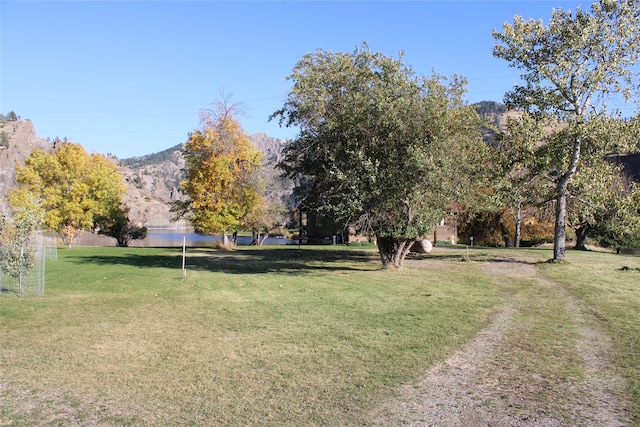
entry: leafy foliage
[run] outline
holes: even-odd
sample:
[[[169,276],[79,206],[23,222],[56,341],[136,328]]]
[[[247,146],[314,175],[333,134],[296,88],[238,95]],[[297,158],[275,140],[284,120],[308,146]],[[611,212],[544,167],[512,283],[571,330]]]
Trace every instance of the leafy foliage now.
[[[614,248],[618,250],[622,248],[640,248],[640,187],[636,182],[627,190],[623,190],[619,187],[620,192],[610,200],[609,209],[595,212],[594,217],[595,224],[592,233],[600,246]]]
[[[479,158],[487,150],[480,133],[482,121],[473,107],[464,104],[465,80],[457,76],[449,80],[437,75],[429,79],[417,76],[402,62],[371,51],[365,45],[350,53],[333,53],[322,49],[306,55],[297,63],[289,77],[293,85],[283,108],[271,116],[280,119],[281,126],[299,126],[300,132],[286,149],[280,166],[286,175],[293,179],[302,178],[310,183],[302,203],[323,218],[332,218],[342,224],[342,228],[352,226],[362,233],[377,235],[381,259],[384,266],[400,267],[415,239],[433,230],[450,202],[463,199],[471,192],[473,176],[478,170]]]
[[[485,246],[515,246],[513,241],[517,225],[512,213],[508,207],[498,211],[489,211],[485,210],[475,213],[468,210],[462,212],[459,218],[458,227],[458,235],[461,242],[470,242],[472,236],[474,244]],[[528,208],[528,212],[522,218],[520,226],[519,239],[519,246],[532,246],[552,241],[553,237],[553,224],[537,216],[534,208]]]
[[[616,118],[607,112],[606,99],[615,94],[629,100],[638,95],[637,76],[633,69],[640,59],[640,16],[637,12],[637,1],[593,1],[590,14],[579,8],[574,13],[555,8],[548,24],[531,19],[525,20],[516,14],[513,24],[505,23],[502,33],[494,30],[493,35],[496,41],[494,56],[504,59],[513,67],[521,69],[524,83],[505,95],[506,106],[520,108],[537,113],[547,118],[550,125],[555,126],[554,136],[539,154],[546,154],[551,178],[555,183],[556,220],[554,235],[554,260],[564,259],[565,251],[568,186],[581,162],[581,156],[588,154],[603,157],[612,138],[602,140],[592,136],[596,126]]]
[[[218,109],[214,115],[205,116],[203,122],[204,128],[193,132],[184,148],[186,180],[181,183],[181,188],[189,198],[186,202],[174,202],[172,209],[179,216],[189,214],[190,221],[199,230],[206,233],[226,233],[239,229],[243,219],[249,215],[258,207],[260,200],[260,183],[255,174],[260,164],[261,154],[252,144],[237,120],[233,116],[233,111],[225,109],[223,104],[219,104]]]
[[[98,233],[104,235],[115,238],[117,246],[122,247],[127,247],[132,240],[140,240],[146,238],[148,231],[146,227],[139,226],[132,224],[129,218],[129,208],[118,206],[106,216],[101,216],[96,219],[96,224],[99,228]]]
[[[9,137],[6,131],[0,131],[0,147],[2,147],[9,148],[10,144],[9,141]]]
[[[121,202],[121,196],[126,191],[126,187],[116,165],[111,160],[100,154],[88,154],[80,144],[65,143],[52,155],[38,149],[34,150],[23,166],[17,166],[16,177],[19,187],[10,194],[10,200],[14,209],[19,209],[18,216],[23,212],[44,212],[44,225],[52,230],[62,233],[64,243],[68,246],[72,246],[80,230],[93,230],[95,226],[95,218],[113,211]]]
[[[509,117],[507,121],[507,131],[498,135],[494,160],[494,167],[495,179],[493,187],[495,191],[494,200],[496,200],[495,207],[505,215],[510,215],[514,226],[505,235],[505,241],[510,242],[514,247],[519,247],[522,235],[522,225],[525,220],[532,220],[537,211],[535,207],[540,205],[547,189],[547,181],[540,178],[540,162],[538,156],[538,150],[544,142],[545,136],[544,121],[539,120],[539,116],[525,112],[515,117]]]
[[[11,222],[4,217],[0,217],[0,269],[3,273],[13,277],[19,277],[21,271],[31,269],[35,263],[37,251],[36,233],[39,229],[42,219],[36,212],[27,212],[23,215],[20,215],[15,221]]]

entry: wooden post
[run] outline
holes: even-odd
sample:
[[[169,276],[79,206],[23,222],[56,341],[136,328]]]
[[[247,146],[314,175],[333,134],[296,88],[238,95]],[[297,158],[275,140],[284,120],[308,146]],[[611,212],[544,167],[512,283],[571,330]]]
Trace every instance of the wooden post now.
[[[24,268],[24,247],[21,247],[20,258],[19,280],[19,284],[20,296],[23,297],[24,295],[23,274]]]
[[[186,267],[185,269],[186,261],[186,236],[183,236],[183,247],[182,266],[182,277],[185,278],[186,276]]]

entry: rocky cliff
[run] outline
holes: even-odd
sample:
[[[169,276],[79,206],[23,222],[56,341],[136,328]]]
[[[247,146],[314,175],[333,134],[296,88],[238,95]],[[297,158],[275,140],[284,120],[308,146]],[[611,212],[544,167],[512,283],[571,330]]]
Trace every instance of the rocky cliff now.
[[[125,159],[121,161],[121,172],[129,186],[129,190],[123,201],[130,207],[130,217],[133,222],[150,227],[180,227],[186,225],[184,221],[176,222],[172,221],[173,214],[169,212],[169,203],[184,197],[180,190],[180,181],[184,179],[183,169],[185,163],[181,153],[182,143],[163,151],[140,157]],[[265,134],[261,133],[250,136],[251,140],[263,154],[262,167],[259,174],[266,188],[267,198],[271,204],[281,203],[286,205],[292,191],[293,184],[290,180],[279,178],[279,172],[275,168],[282,156],[282,151],[286,141],[272,138]]]
[[[8,197],[9,193],[17,184],[15,180],[15,175],[16,165],[23,165],[25,160],[29,157],[32,151],[37,148],[50,152],[54,152],[55,148],[53,143],[37,136],[35,129],[31,121],[27,120],[16,120],[14,121],[4,121],[0,122],[0,133],[4,142],[0,144],[0,215],[9,213]]]
[[[166,150],[140,157],[119,160],[120,171],[129,188],[122,201],[130,208],[130,219],[135,223],[149,227],[167,228],[185,226],[184,221],[173,222],[173,215],[170,211],[170,202],[184,197],[180,190],[180,182],[183,178],[184,161],[181,150],[182,143]],[[53,153],[57,145],[38,136],[32,123],[27,120],[0,122],[0,133],[6,133],[0,143],[0,214],[9,214],[8,198],[9,192],[16,187],[15,175],[16,165],[24,163],[34,149],[38,148]],[[260,175],[267,188],[270,202],[286,202],[293,186],[289,180],[281,179],[275,167],[280,159],[285,141],[272,138],[265,134],[251,135],[251,140],[263,152],[263,166]]]

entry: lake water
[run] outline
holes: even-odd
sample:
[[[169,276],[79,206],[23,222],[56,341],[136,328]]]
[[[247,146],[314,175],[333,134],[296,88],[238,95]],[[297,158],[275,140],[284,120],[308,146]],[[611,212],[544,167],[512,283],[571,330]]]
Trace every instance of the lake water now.
[[[186,239],[186,246],[191,247],[212,247],[219,243],[222,239],[220,235],[206,235],[195,233],[189,229],[149,229],[147,237],[142,240],[133,240],[129,243],[131,247],[181,247],[183,244],[183,239]],[[109,237],[86,232],[82,232],[75,246],[115,246],[116,242],[114,238]],[[291,239],[272,237],[268,237],[264,243],[266,245],[284,245],[293,243]],[[238,246],[245,246],[251,244],[252,238],[248,236],[238,236]]]

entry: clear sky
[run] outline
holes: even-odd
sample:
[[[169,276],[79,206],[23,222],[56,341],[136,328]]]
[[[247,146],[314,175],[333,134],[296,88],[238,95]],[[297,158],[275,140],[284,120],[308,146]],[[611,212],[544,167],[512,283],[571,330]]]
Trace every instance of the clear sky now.
[[[553,8],[575,9],[578,4],[588,11],[591,1],[562,1],[315,1],[190,1],[0,1],[0,113],[16,112],[23,119],[31,119],[39,136],[67,138],[82,145],[90,152],[108,153],[124,158],[154,153],[186,141],[188,133],[198,127],[198,113],[220,99],[220,90],[232,95],[231,101],[243,104],[248,115],[237,117],[249,134],[263,132],[275,138],[293,138],[296,129],[280,128],[277,122],[268,122],[268,116],[282,106],[290,83],[285,79],[301,56],[321,48],[337,52],[351,52],[365,41],[371,49],[396,58],[401,50],[405,52],[404,61],[419,74],[461,74],[469,80],[467,99],[470,103],[486,100],[499,101],[518,79],[520,73],[492,55],[492,29],[502,29],[503,22],[512,22],[514,14],[547,21]]]

